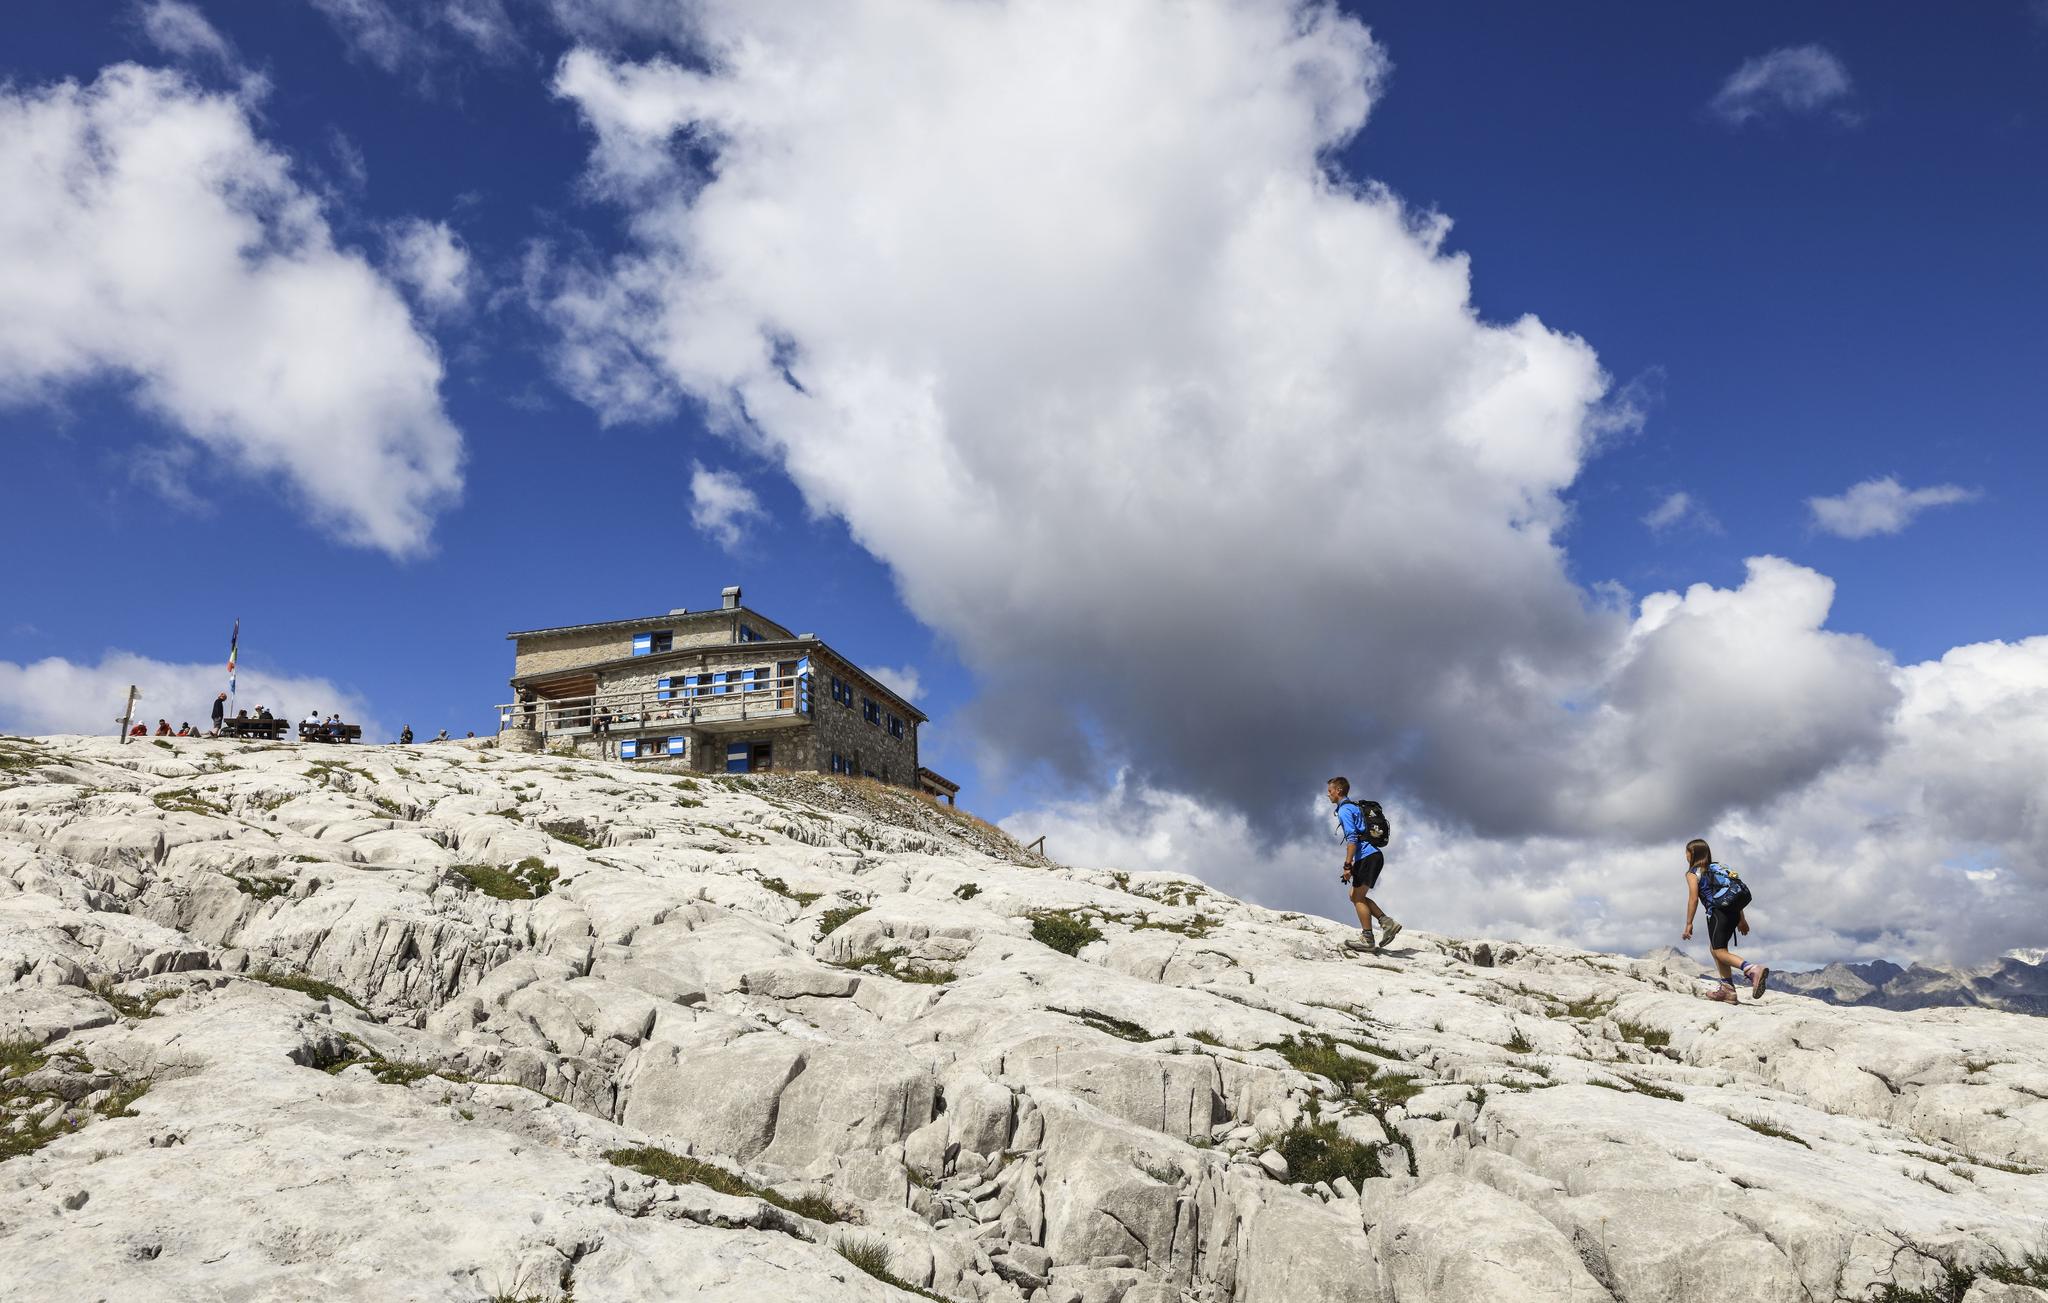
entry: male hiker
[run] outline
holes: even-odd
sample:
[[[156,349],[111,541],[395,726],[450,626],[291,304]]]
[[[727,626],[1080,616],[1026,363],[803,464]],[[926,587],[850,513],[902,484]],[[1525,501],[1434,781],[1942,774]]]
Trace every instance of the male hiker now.
[[[1385,821],[1374,802],[1373,813],[1378,816],[1377,827],[1359,803],[1349,799],[1350,785],[1347,778],[1340,776],[1329,779],[1325,791],[1334,808],[1345,847],[1341,881],[1351,886],[1350,897],[1361,925],[1361,936],[1346,940],[1347,949],[1376,954],[1381,946],[1390,943],[1403,927],[1369,897],[1386,863],[1382,847],[1388,836]],[[1384,926],[1376,945],[1371,924],[1376,917]]]
[[[1739,1004],[1733,977],[1738,969],[1751,985],[1753,999],[1762,997],[1770,971],[1767,966],[1752,964],[1728,947],[1736,931],[1748,932],[1744,911],[1753,898],[1748,888],[1733,871],[1713,860],[1708,842],[1696,838],[1686,845],[1687,905],[1682,939],[1689,940],[1693,933],[1695,908],[1706,905],[1710,947],[1720,978],[1708,995],[1713,1000]]]

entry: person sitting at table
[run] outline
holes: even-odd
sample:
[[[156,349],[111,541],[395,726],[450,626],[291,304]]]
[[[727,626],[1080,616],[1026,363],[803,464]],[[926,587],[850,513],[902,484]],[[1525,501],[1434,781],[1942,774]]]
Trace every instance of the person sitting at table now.
[[[130,732],[130,736],[144,737],[148,736],[148,728],[146,724],[139,722],[134,724]]]
[[[188,738],[198,736],[197,730],[188,722],[181,722],[181,726],[175,736]]]
[[[253,718],[260,720],[272,720],[274,717],[267,707],[260,704],[256,707]]]

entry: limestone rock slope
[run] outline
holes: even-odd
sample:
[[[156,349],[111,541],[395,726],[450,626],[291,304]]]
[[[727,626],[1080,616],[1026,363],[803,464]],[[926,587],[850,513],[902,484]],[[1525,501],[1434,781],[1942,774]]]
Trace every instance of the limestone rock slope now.
[[[1333,922],[1246,905],[1180,876],[1078,871],[1031,856],[994,829],[900,792],[815,778],[718,779],[456,746],[337,748],[0,739],[0,1298],[40,1300],[880,1300],[910,1297],[1072,1303],[1532,1300],[2048,1300],[2048,1022],[1984,1010],[1847,1009],[1788,994],[1731,1008],[1699,999],[1683,966],[1409,930],[1389,956],[1349,956]]]

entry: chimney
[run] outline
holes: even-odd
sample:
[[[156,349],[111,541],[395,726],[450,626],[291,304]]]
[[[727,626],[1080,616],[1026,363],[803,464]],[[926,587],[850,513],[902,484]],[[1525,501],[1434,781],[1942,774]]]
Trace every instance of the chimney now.
[[[722,589],[723,609],[732,610],[739,609],[741,602],[741,588],[737,586],[731,586]]]

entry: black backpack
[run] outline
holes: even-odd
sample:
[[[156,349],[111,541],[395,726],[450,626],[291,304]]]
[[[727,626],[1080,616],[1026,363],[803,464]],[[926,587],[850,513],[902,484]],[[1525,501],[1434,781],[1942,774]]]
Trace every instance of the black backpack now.
[[[1346,800],[1358,808],[1365,823],[1365,837],[1367,842],[1376,849],[1383,849],[1390,842],[1391,830],[1387,817],[1379,803],[1371,800]]]

